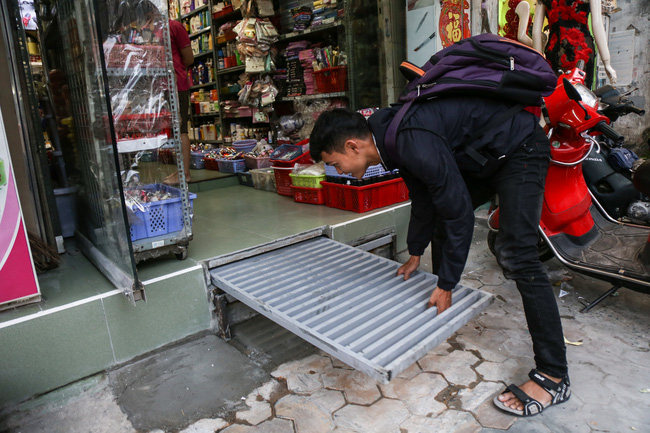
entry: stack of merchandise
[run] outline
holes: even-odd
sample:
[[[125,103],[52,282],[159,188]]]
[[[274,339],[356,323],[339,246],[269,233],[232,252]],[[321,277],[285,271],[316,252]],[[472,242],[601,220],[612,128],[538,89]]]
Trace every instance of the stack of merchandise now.
[[[337,8],[337,0],[315,0],[313,3],[313,18],[311,23],[312,27],[316,27],[321,25],[333,23],[336,18],[338,13]]]
[[[297,142],[301,139],[299,132],[304,125],[304,121],[300,112],[296,112],[295,114],[282,116],[279,120],[279,124],[277,140],[278,144],[289,144]]]
[[[277,41],[279,35],[271,22],[267,19],[245,18],[236,25],[234,30],[237,34],[237,50],[242,58],[246,60],[246,71],[255,73],[262,72],[269,72],[267,63],[270,48],[273,43]]]
[[[288,76],[287,73],[287,68],[277,68],[273,73],[273,80],[277,89],[279,94],[284,96],[288,95],[286,91],[288,86],[287,83]]]
[[[313,49],[313,57],[315,61],[313,65],[313,69],[317,71],[323,69],[343,65],[346,61],[344,53],[340,52],[338,47],[327,46],[329,47],[322,48],[318,47]]]
[[[313,62],[315,61],[314,50],[310,48],[299,52],[299,58],[303,71],[303,79],[305,87],[305,95],[311,95],[315,93],[314,71]]]
[[[221,103],[225,118],[226,117],[238,117],[239,115],[239,108],[242,104],[238,101],[232,100],[226,100]]]
[[[273,84],[270,76],[265,76],[259,79],[255,79],[251,77],[246,77],[246,73],[241,75],[245,80],[241,91],[239,95],[239,102],[243,105],[254,107],[266,107],[272,104],[278,94],[278,89]]]
[[[303,95],[305,91],[304,77],[299,55],[301,51],[304,51],[309,45],[308,41],[303,40],[289,43],[285,51],[286,65],[287,63],[286,83],[284,96],[296,96]]]
[[[293,31],[304,31],[308,27],[310,22],[312,18],[312,9],[306,6],[301,7],[292,9],[291,12],[293,16],[294,22],[294,26]]]
[[[271,45],[275,43],[279,39],[279,34],[277,30],[273,24],[266,18],[264,19],[258,19],[256,26],[256,37],[258,46],[262,51],[267,52],[269,51]]]

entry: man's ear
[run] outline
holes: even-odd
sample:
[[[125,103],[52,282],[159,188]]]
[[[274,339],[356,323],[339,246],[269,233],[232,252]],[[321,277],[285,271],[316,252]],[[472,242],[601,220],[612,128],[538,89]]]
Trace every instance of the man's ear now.
[[[354,153],[359,153],[359,145],[356,140],[352,139],[348,139],[345,143],[345,150],[348,151],[348,150]]]

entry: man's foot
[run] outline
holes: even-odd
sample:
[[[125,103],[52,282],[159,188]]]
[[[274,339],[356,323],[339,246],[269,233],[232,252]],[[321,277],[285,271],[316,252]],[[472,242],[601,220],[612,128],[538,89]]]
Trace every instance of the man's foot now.
[[[180,183],[180,179],[177,171],[176,173],[171,174],[165,178],[164,178],[162,182],[163,184],[172,186],[181,184]],[[185,177],[187,183],[191,182],[191,177],[187,175]]]
[[[521,416],[529,416],[539,413],[552,404],[558,404],[566,401],[570,397],[569,382],[568,377],[564,378],[555,378],[545,374],[541,373],[536,370],[532,370],[529,374],[530,380],[519,387],[512,385],[508,386],[507,391],[494,398],[494,403],[500,409]]]
[[[522,391],[532,398],[540,402],[543,406],[547,406],[550,401],[551,401],[552,397],[546,390],[532,380],[529,380],[519,387]],[[498,396],[499,401],[503,402],[504,405],[513,409],[521,411],[524,407],[523,403],[511,392],[506,392]],[[560,383],[562,379],[549,376],[542,373],[545,377],[550,379],[556,383]]]

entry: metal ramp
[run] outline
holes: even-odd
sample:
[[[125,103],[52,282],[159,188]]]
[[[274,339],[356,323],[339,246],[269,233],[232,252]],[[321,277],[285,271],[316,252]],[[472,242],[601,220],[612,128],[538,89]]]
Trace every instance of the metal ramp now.
[[[338,359],[380,381],[385,383],[407,368],[433,348],[444,341],[491,303],[494,296],[483,291],[457,286],[452,293],[452,307],[438,316],[435,308],[426,309],[427,300],[437,281],[437,276],[419,271],[407,281],[395,275],[400,264],[323,237],[319,237],[218,267],[210,271],[212,284],[285,328]]]

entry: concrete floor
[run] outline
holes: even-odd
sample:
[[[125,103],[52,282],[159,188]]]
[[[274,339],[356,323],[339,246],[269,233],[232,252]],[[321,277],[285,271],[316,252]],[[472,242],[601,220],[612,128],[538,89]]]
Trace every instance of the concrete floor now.
[[[517,419],[496,410],[491,399],[509,383],[522,383],[533,366],[532,351],[515,283],[505,280],[487,248],[485,220],[478,215],[474,243],[461,284],[494,293],[497,300],[480,315],[390,383],[380,384],[299,340],[258,316],[234,331],[236,339],[229,344],[204,333],[168,347],[106,373],[95,376],[5,410],[0,416],[0,432],[142,432],[305,433],[334,432],[338,433],[513,432],[650,432],[650,297],[624,289],[586,314],[580,313],[580,297],[592,299],[609,288],[607,284],[569,272],[554,260],[548,263],[564,325],[573,395],[568,402],[529,419]]]

